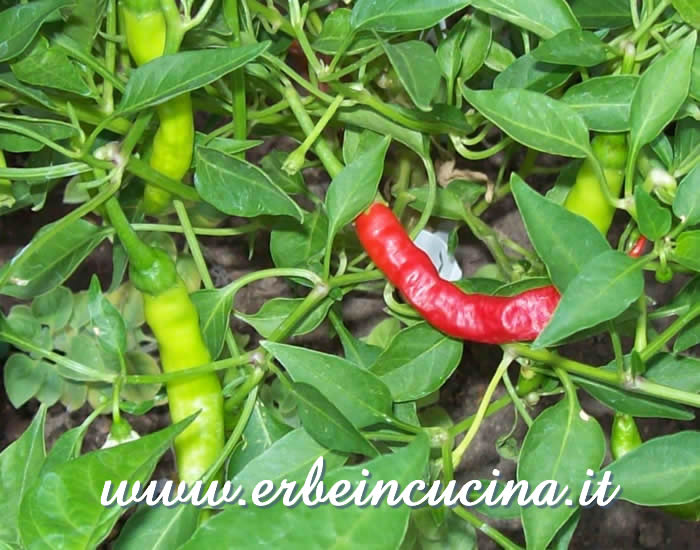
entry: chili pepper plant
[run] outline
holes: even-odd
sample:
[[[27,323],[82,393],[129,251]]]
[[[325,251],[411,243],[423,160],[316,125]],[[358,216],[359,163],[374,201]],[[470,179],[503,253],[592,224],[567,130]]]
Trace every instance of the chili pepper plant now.
[[[697,43],[700,9],[693,0],[266,0],[4,0],[0,2],[0,211],[5,255],[0,274],[4,418],[34,418],[0,439],[0,547],[9,549],[254,548],[566,548],[587,537],[578,523],[592,511],[578,499],[583,489],[610,475],[620,500],[676,518],[673,526],[700,518],[700,433],[693,421],[700,402],[700,363],[693,353],[700,341],[700,55]],[[301,487],[319,456],[324,459],[324,488],[338,487],[332,500],[312,506],[292,489],[267,505],[102,506],[105,482],[165,480],[241,485],[245,501],[260,481]],[[463,485],[500,455],[512,481],[568,487],[566,505],[469,505],[489,486],[492,498],[505,490],[508,479]],[[351,491],[377,491],[379,480],[456,490],[424,507],[346,499]],[[71,423],[48,435],[45,421],[68,410]],[[496,415],[513,430],[496,439],[485,431]],[[232,270],[222,266],[213,250],[236,250]],[[485,260],[475,269],[469,256],[477,249]]]

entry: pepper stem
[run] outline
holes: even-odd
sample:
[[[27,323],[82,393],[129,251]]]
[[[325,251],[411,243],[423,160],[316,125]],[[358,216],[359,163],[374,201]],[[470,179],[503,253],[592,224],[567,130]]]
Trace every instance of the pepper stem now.
[[[104,207],[110,222],[117,234],[127,253],[129,260],[136,269],[141,270],[145,270],[149,268],[155,260],[155,256],[152,248],[142,241],[131,226],[122,209],[116,197],[112,197],[105,202]]]

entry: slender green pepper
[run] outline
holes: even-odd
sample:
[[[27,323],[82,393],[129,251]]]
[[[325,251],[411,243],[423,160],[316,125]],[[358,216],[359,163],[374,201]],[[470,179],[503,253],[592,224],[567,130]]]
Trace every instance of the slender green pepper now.
[[[191,101],[189,93],[185,93],[162,104],[157,107],[160,125],[154,137],[150,164],[153,169],[179,181],[189,170],[192,158],[194,142],[194,121]],[[121,0],[128,48],[137,65],[141,65],[170,52],[166,52],[167,25],[158,0]],[[155,215],[160,213],[169,205],[170,193],[147,184],[144,193],[144,209],[147,214]]]
[[[575,184],[571,189],[564,203],[565,208],[586,218],[605,235],[610,227],[616,208],[608,202],[602,190],[591,161],[587,159],[583,163],[578,172]],[[611,195],[615,197],[619,196],[624,180],[624,172],[627,155],[625,136],[621,134],[602,134],[595,137],[591,143],[594,154],[602,165]]]
[[[153,332],[158,343],[163,370],[167,373],[204,365],[211,362],[211,357],[203,339],[199,324],[198,314],[182,278],[178,275],[175,264],[163,250],[146,245],[131,228],[116,199],[112,198],[105,205],[108,216],[126,250],[130,262],[129,271],[131,282],[143,295],[145,319]],[[177,422],[195,413],[199,413],[195,420],[175,439],[174,446],[180,479],[187,482],[193,482],[200,478],[217,459],[224,445],[223,401],[220,382],[215,372],[170,380],[166,385],[172,422]]]

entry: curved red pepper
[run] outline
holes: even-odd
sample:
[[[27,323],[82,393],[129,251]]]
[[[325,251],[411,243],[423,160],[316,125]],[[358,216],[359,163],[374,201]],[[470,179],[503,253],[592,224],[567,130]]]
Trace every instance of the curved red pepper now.
[[[628,255],[633,258],[638,258],[642,255],[647,242],[647,238],[641,234],[637,240],[630,250],[628,251]]]
[[[452,337],[477,342],[496,344],[535,339],[550,319],[560,299],[560,294],[553,285],[534,289],[509,297],[465,293],[455,285],[442,279],[427,254],[417,247],[406,233],[400,222],[388,207],[375,202],[367,211],[359,215],[355,221],[356,232],[361,243],[369,256],[376,265],[428,323]]]

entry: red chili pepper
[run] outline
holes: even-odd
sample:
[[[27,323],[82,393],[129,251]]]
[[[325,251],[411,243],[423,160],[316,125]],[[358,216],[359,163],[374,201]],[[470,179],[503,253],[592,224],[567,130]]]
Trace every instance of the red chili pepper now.
[[[647,242],[647,238],[641,234],[636,242],[628,251],[628,255],[633,258],[638,258],[642,255]]]
[[[376,265],[428,323],[450,336],[470,341],[495,344],[535,339],[550,319],[560,299],[560,294],[553,285],[534,289],[509,297],[465,293],[455,285],[441,278],[427,254],[414,244],[404,230],[400,222],[388,207],[375,202],[367,211],[359,215],[355,221],[357,235],[366,252]]]

